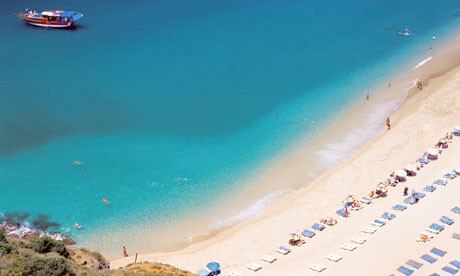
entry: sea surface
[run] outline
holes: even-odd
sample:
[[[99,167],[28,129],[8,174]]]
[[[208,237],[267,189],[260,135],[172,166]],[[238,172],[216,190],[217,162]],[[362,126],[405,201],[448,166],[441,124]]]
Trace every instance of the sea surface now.
[[[259,189],[258,193],[244,193],[263,175],[288,158],[301,144],[338,120],[364,98],[369,89],[378,83],[385,84],[397,76],[410,60],[429,55],[428,45],[439,46],[450,39],[450,32],[459,26],[459,0],[325,0],[321,1],[229,0],[136,0],[132,1],[2,0],[0,13],[0,212],[16,219],[23,213],[29,213],[30,224],[38,214],[44,214],[61,226],[48,229],[66,232],[81,245],[97,249],[111,257],[118,256],[124,244],[132,252],[145,252],[168,249],[187,244],[192,236],[215,227],[248,219],[285,191],[296,188],[283,185]],[[59,30],[29,26],[10,13],[23,12],[26,8],[39,11],[47,9],[75,10],[84,14],[73,29]],[[234,206],[226,203],[244,196],[244,203]],[[399,36],[396,32],[409,28],[410,36]],[[73,227],[75,221],[86,228],[80,231]]]

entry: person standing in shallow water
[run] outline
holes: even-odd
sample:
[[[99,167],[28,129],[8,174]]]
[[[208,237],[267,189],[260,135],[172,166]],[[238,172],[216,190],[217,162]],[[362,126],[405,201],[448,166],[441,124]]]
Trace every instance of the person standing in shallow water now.
[[[128,257],[127,251],[124,245],[123,248],[123,255],[124,257]]]
[[[387,129],[390,130],[391,126],[390,122],[390,118],[388,117],[387,116],[386,123]]]
[[[366,98],[366,100],[369,100],[370,95],[371,94],[367,93]]]

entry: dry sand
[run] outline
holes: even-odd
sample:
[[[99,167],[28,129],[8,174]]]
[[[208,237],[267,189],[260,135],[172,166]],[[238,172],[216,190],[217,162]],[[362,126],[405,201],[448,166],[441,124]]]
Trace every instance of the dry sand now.
[[[421,73],[425,88],[420,92],[413,90],[402,106],[391,116],[392,126],[390,132],[382,129],[383,133],[361,148],[348,160],[320,177],[312,184],[283,196],[256,218],[225,230],[204,241],[195,243],[181,251],[138,255],[138,261],[153,261],[166,263],[195,272],[202,268],[210,261],[218,261],[222,266],[223,276],[233,270],[246,275],[254,273],[245,267],[252,262],[265,266],[256,274],[265,275],[308,275],[316,273],[307,268],[316,262],[328,268],[320,274],[331,275],[380,275],[399,274],[394,270],[410,258],[425,264],[417,273],[425,275],[437,271],[449,261],[460,258],[460,242],[451,238],[452,232],[460,233],[460,216],[448,211],[455,205],[460,206],[460,178],[452,180],[448,185],[428,194],[421,202],[411,206],[405,211],[396,213],[397,217],[372,235],[361,233],[360,229],[403,200],[402,191],[406,185],[419,191],[424,187],[460,165],[460,137],[456,137],[436,160],[429,164],[406,182],[390,189],[387,197],[375,200],[372,204],[346,218],[339,218],[334,212],[341,207],[345,195],[353,194],[357,197],[364,196],[392,172],[415,160],[460,122],[460,67],[438,76],[452,64],[443,63],[444,68]],[[338,220],[338,224],[319,233],[300,247],[294,247],[291,253],[285,256],[275,253],[275,249],[281,245],[287,246],[289,234],[307,229],[321,217],[334,215]],[[432,222],[437,222],[443,214],[458,221],[427,243],[417,243],[414,238]],[[418,258],[434,246],[449,251],[445,257],[431,265]],[[340,246],[354,236],[359,236],[368,240],[352,252],[341,250]],[[134,262],[134,256],[111,261],[112,269]],[[336,264],[325,259],[330,252],[345,257]],[[272,264],[265,263],[260,258],[267,253],[279,259]],[[302,179],[286,175],[286,179]],[[433,58],[429,63],[435,63],[437,59]],[[454,57],[458,63],[458,54]]]

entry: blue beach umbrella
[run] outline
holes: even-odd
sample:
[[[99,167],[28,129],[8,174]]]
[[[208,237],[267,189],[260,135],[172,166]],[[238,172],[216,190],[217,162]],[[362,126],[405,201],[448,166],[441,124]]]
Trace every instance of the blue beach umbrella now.
[[[220,264],[216,262],[211,262],[207,264],[207,268],[212,271],[216,271],[219,270],[220,266]]]
[[[199,270],[197,274],[200,276],[208,276],[210,272],[208,269],[202,269],[200,270]]]

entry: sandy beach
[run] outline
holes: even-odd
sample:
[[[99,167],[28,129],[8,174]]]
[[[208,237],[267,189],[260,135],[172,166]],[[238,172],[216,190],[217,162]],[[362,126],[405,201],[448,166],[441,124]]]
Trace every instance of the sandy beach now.
[[[248,263],[258,263],[264,267],[254,274],[265,275],[311,275],[316,273],[307,268],[313,264],[325,265],[324,275],[381,275],[398,274],[395,269],[411,258],[424,265],[416,272],[421,275],[437,272],[450,261],[460,257],[460,242],[451,238],[453,232],[460,233],[460,227],[457,222],[449,226],[432,240],[426,243],[416,242],[417,234],[433,222],[440,224],[439,218],[444,215],[460,222],[460,216],[449,211],[455,205],[459,206],[460,178],[452,180],[403,212],[392,211],[391,206],[403,203],[403,187],[420,190],[460,165],[460,137],[455,137],[439,158],[418,171],[416,176],[408,177],[407,181],[389,189],[388,196],[378,199],[345,219],[336,215],[335,211],[342,207],[342,201],[349,193],[360,199],[376,187],[378,182],[386,179],[392,171],[399,169],[420,157],[442,137],[460,123],[460,80],[460,52],[454,48],[460,39],[456,39],[444,50],[420,67],[410,71],[399,83],[406,83],[416,78],[422,80],[424,84],[422,92],[414,88],[410,90],[403,104],[391,116],[391,130],[387,131],[383,122],[376,122],[381,127],[381,134],[355,152],[353,156],[311,183],[305,183],[300,169],[303,164],[301,160],[309,153],[302,149],[287,162],[265,179],[265,181],[293,181],[303,188],[286,194],[277,200],[256,218],[227,229],[203,241],[194,243],[181,251],[139,255],[137,260],[162,262],[192,271],[198,271],[210,261],[218,261],[222,266],[223,276],[234,270],[246,276],[255,273],[245,268]],[[288,247],[289,233],[299,233],[327,215],[338,219],[338,224],[319,233],[300,247],[292,247],[292,252],[286,256],[276,253],[275,249],[282,245]],[[386,211],[390,211],[398,216],[372,234],[364,234],[360,230]],[[428,252],[433,246],[448,251],[447,255],[434,264],[428,264],[419,257]],[[368,240],[351,253],[339,247],[350,240],[354,235]],[[111,268],[117,268],[134,262],[134,255],[126,258],[111,261]],[[337,264],[324,258],[331,253],[344,257]],[[279,258],[272,264],[262,261],[261,257],[267,254]],[[308,174],[308,168],[304,167],[303,173]]]

